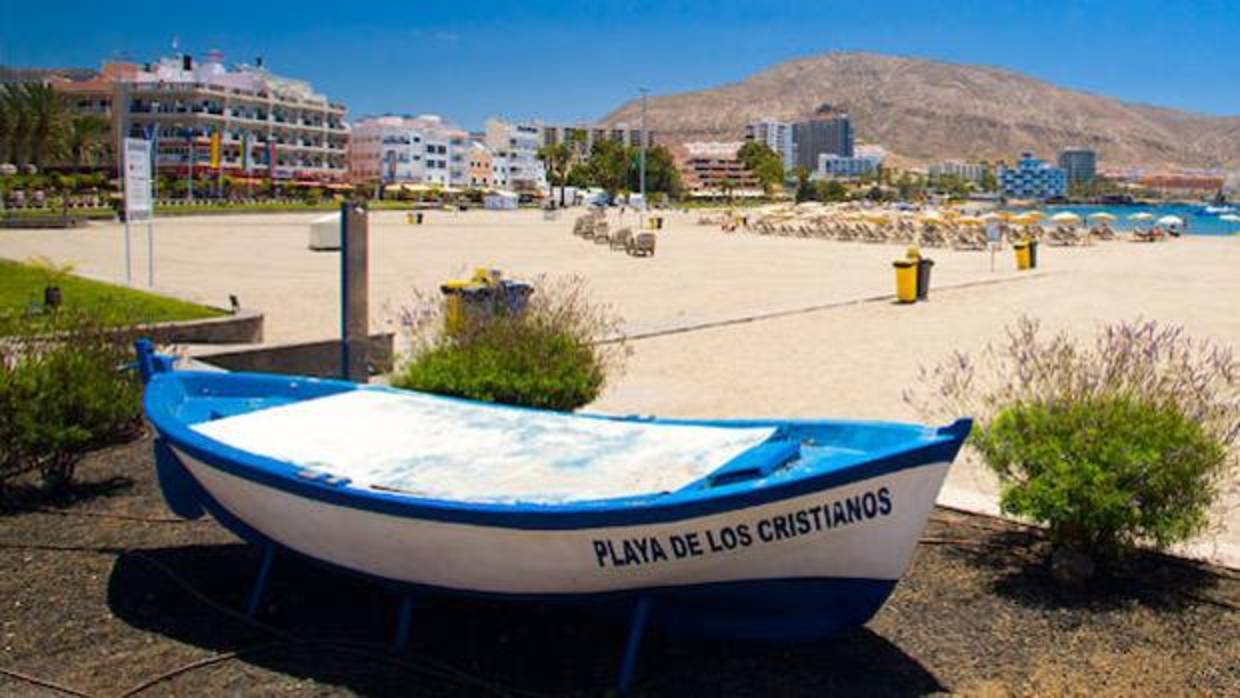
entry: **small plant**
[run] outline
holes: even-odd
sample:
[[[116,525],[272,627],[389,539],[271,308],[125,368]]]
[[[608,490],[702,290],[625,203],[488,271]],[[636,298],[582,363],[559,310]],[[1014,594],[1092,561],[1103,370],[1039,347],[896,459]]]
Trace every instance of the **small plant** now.
[[[977,360],[961,353],[922,374],[923,391],[906,394],[906,400],[927,414],[972,414],[977,422],[970,442],[1001,479],[1001,509],[1046,525],[1056,548],[1093,557],[1114,558],[1136,543],[1160,547],[1193,538],[1208,529],[1210,510],[1237,461],[1233,450],[1240,432],[1240,367],[1228,349],[1184,336],[1182,329],[1145,321],[1104,326],[1091,347],[1078,344],[1063,333],[1044,339],[1037,322],[1024,317],[1008,331],[1006,344],[989,346]]]
[[[91,315],[66,310],[35,326],[19,317],[0,316],[0,484],[29,472],[38,472],[46,492],[53,493],[71,484],[78,461],[85,452],[133,436],[141,428],[140,387],[135,376],[117,370],[129,357],[129,334],[103,325]]]
[[[45,281],[44,294],[44,306],[53,310],[59,308],[63,300],[62,291],[59,284],[75,270],[75,265],[71,263],[59,264],[47,256],[34,256],[27,260],[27,264],[39,271],[43,276]]]
[[[600,394],[609,376],[621,368],[628,351],[622,342],[600,344],[595,340],[616,334],[619,322],[607,308],[590,302],[583,279],[573,277],[557,281],[540,279],[534,284],[537,289],[523,312],[512,312],[502,302],[465,313],[446,327],[443,299],[427,294],[415,294],[415,302],[401,311],[401,323],[411,334],[413,349],[407,361],[396,371],[391,382],[398,387],[492,402],[567,411],[589,403]]]

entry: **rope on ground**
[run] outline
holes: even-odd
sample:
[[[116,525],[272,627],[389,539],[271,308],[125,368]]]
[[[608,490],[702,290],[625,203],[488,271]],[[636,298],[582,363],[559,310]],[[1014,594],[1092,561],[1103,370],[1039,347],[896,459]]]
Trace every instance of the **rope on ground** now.
[[[13,670],[0,667],[0,674],[24,682],[57,691],[66,695],[76,696],[80,698],[94,698],[91,694],[45,679],[29,675]]]
[[[205,605],[220,613],[269,633],[292,643],[323,646],[423,673],[439,680],[454,681],[498,695],[522,694],[535,697],[539,694],[499,685],[474,676],[445,662],[422,655],[414,655],[419,663],[413,663],[361,643],[304,639],[282,629],[255,619],[246,614],[215,601],[204,594],[164,563],[140,551],[130,550],[130,555],[149,564],[162,572],[185,591]]]
[[[289,642],[272,642],[233,651],[217,654],[188,663],[145,680],[120,694],[116,698],[130,698],[158,684],[194,670],[216,664],[246,655],[290,644]]]
[[[919,544],[934,545],[950,545],[964,547],[973,547],[998,549],[1007,547],[989,543],[985,541],[932,537],[924,537],[918,540]]]
[[[195,520],[169,517],[149,517],[111,512],[68,511],[43,507],[10,507],[14,510],[35,513],[68,517],[101,518],[145,523],[172,524],[195,524],[205,522],[206,519]]]
[[[534,692],[502,686],[474,676],[445,662],[421,655],[414,655],[417,663],[404,660],[378,649],[363,644],[300,638],[275,626],[265,623],[211,599],[165,564],[137,549],[102,546],[97,547],[49,544],[19,543],[0,541],[0,549],[31,550],[50,552],[74,552],[118,556],[127,555],[147,563],[163,573],[195,599],[218,612],[280,638],[287,644],[316,645],[386,663],[426,675],[438,680],[462,684],[497,695],[515,695],[540,696]],[[185,671],[198,667],[188,667]]]

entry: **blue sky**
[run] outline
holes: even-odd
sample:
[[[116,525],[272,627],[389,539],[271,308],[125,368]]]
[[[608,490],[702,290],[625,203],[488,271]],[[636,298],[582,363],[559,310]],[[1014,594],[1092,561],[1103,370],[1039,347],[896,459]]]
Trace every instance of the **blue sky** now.
[[[656,94],[702,88],[737,80],[783,60],[835,50],[862,50],[1006,67],[1063,85],[1126,99],[1222,115],[1240,115],[1240,9],[1235,0],[1020,2],[957,0],[953,2],[755,2],[464,2],[303,0],[299,2],[14,2],[0,13],[0,63],[27,66],[97,66],[104,58],[125,55],[140,61],[170,53],[174,35],[184,49],[200,55],[213,47],[225,51],[227,61],[249,61],[261,54],[274,71],[310,80],[322,92],[349,105],[351,116],[382,112],[436,112],[473,129],[491,114],[572,121],[597,118],[647,86]]]

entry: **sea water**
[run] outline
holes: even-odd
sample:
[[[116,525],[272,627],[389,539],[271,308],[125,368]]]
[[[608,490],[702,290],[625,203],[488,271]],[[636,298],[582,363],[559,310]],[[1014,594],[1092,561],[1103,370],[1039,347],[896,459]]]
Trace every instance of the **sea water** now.
[[[1090,225],[1094,222],[1087,218],[1090,214],[1106,212],[1115,216],[1117,220],[1109,224],[1114,231],[1128,231],[1139,225],[1143,230],[1151,227],[1158,218],[1169,215],[1177,216],[1186,222],[1186,233],[1193,235],[1227,235],[1240,233],[1240,223],[1220,220],[1219,214],[1207,214],[1202,211],[1205,205],[1195,204],[1169,204],[1156,206],[1146,205],[1118,206],[1098,205],[1058,205],[1048,206],[1043,209],[1047,216],[1040,221],[1044,225],[1052,225],[1049,218],[1057,213],[1068,211],[1078,214]],[[1129,216],[1146,211],[1155,217],[1149,221],[1132,221]],[[1230,213],[1240,216],[1240,205],[1232,205],[1236,210]]]

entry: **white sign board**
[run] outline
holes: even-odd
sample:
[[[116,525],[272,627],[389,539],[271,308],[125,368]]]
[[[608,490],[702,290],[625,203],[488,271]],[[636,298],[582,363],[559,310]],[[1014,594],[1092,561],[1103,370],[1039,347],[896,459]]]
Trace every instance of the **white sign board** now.
[[[148,220],[152,217],[151,142],[143,139],[126,138],[124,144],[124,185],[126,216],[126,221]]]

